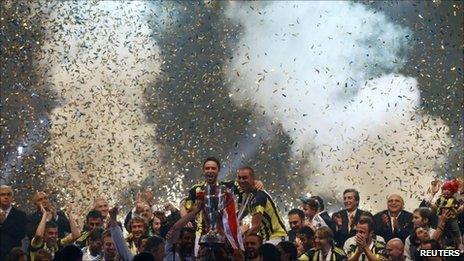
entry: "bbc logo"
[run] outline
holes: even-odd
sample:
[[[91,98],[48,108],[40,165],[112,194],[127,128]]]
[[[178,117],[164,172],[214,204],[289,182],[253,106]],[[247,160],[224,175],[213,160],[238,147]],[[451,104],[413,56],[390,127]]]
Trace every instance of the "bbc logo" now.
[[[419,254],[420,254],[421,257],[459,257],[460,255],[460,251],[458,250],[450,249],[432,250],[428,249],[428,250],[421,249]]]

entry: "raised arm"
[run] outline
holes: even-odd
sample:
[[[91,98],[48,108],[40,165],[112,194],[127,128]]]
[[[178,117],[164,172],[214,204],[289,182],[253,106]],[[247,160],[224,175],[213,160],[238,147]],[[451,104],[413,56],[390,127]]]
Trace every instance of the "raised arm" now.
[[[41,207],[42,217],[36,230],[36,232],[34,237],[32,240],[31,244],[34,245],[36,245],[40,243],[38,241],[42,240],[43,236],[44,236],[46,224],[48,219],[51,218],[51,213],[45,210],[45,209],[42,205]]]
[[[257,213],[252,216],[251,225],[251,226],[246,233],[246,235],[255,234],[257,234],[261,225],[261,223],[263,219],[263,214],[261,213]]]
[[[122,231],[117,222],[117,218],[118,210],[117,206],[116,206],[109,210],[110,219],[110,223],[109,224],[112,238],[114,242],[116,248],[119,255],[122,260],[131,260],[133,259],[133,255],[130,251],[124,239],[124,237]]]
[[[79,238],[80,234],[80,229],[79,229],[77,224],[74,218],[69,210],[68,210],[66,214],[69,222],[71,231],[72,241],[74,241]]]
[[[175,223],[170,230],[167,235],[166,238],[169,243],[175,243],[179,237],[180,231],[186,224],[196,216],[196,214],[200,212],[202,208],[203,202],[199,200],[198,199],[190,212],[189,212]]]

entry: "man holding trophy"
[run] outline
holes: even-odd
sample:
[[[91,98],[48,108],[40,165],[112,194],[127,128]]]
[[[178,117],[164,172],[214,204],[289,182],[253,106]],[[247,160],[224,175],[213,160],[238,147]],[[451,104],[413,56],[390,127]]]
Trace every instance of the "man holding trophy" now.
[[[236,210],[232,192],[238,193],[238,188],[235,181],[223,182],[218,182],[217,179],[220,168],[219,160],[213,157],[205,159],[203,164],[203,168],[205,179],[204,183],[193,186],[189,192],[189,197],[185,205],[186,209],[190,211],[191,215],[196,214],[196,225],[195,256],[198,256],[201,243],[208,247],[223,244],[229,243],[233,249],[243,249],[242,237],[236,215]]]

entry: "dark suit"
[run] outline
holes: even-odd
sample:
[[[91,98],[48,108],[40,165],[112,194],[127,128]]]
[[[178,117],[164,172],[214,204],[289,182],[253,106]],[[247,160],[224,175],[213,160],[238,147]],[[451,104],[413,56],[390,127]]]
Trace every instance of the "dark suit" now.
[[[356,234],[356,232],[355,228],[360,218],[361,214],[365,213],[369,213],[366,211],[362,211],[364,210],[357,209],[356,213],[353,219],[353,228],[349,232],[348,227],[348,214],[347,210],[342,210],[338,212],[337,213],[341,216],[342,220],[342,225],[340,229],[335,231],[334,236],[334,238],[338,247],[343,248],[343,246],[346,240]]]
[[[332,228],[332,231],[335,231],[336,227],[335,229],[335,224],[329,215],[326,211],[324,211],[319,213],[320,216],[324,221],[331,230]]]
[[[71,232],[70,225],[68,220],[65,214],[61,211],[57,211],[57,219],[52,221],[56,223],[58,227],[58,230],[59,238],[63,238],[66,234]],[[37,211],[27,216],[28,223],[27,226],[27,235],[31,241],[35,234],[38,224],[39,224],[42,217],[42,213],[39,211]]]
[[[387,243],[391,238],[400,238],[404,242],[407,236],[411,234],[413,227],[412,219],[413,215],[412,213],[406,211],[402,211],[398,218],[398,229],[393,232],[390,218],[388,214],[388,210],[385,210],[378,213],[374,216],[375,234],[383,237]],[[382,219],[382,215],[387,215],[389,220],[388,225],[385,225]]]
[[[26,221],[27,223],[26,215],[24,212],[14,207],[13,206],[4,222],[0,226],[0,260],[5,260],[6,256],[12,248],[21,246],[21,240],[25,237],[26,233]]]

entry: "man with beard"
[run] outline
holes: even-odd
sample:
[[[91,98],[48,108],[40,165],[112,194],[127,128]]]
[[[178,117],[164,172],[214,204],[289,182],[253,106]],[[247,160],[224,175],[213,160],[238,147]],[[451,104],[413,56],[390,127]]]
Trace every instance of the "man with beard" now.
[[[58,226],[52,221],[47,221],[53,218],[53,214],[42,207],[41,209],[43,214],[36,231],[35,235],[31,241],[30,252],[31,261],[37,260],[37,254],[39,250],[44,249],[53,254],[60,250],[64,246],[73,242],[79,237],[79,230],[77,227],[77,225],[70,214],[68,212],[68,218],[70,225],[71,233],[64,238],[59,239],[58,234]]]
[[[333,214],[332,218],[334,219],[335,223],[335,239],[338,247],[343,247],[345,242],[349,237],[353,237],[356,233],[356,226],[362,214],[366,212],[358,208],[360,199],[359,192],[354,189],[346,189],[343,193],[343,200],[345,209]]]
[[[255,234],[249,234],[244,238],[245,256],[247,261],[255,261],[259,260],[260,256],[260,252],[259,250],[262,244],[262,241],[261,237]]]
[[[411,234],[413,227],[413,214],[407,211],[403,210],[404,206],[404,201],[402,197],[396,194],[391,194],[387,199],[387,210],[382,211],[378,213],[374,216],[375,234],[383,237],[387,243],[391,238],[400,238],[404,242],[407,236]]]
[[[238,184],[234,181],[218,182],[217,178],[221,167],[220,163],[218,159],[214,157],[209,157],[203,161],[203,169],[204,173],[205,181],[199,184],[194,185],[189,191],[189,195],[184,204],[185,209],[189,212],[192,211],[199,195],[205,195],[205,192],[208,186],[217,188],[221,186],[224,187],[234,194],[238,194],[240,193]],[[199,241],[201,236],[207,234],[207,224],[204,218],[204,211],[199,211],[195,218],[196,227],[195,249],[194,250],[195,256],[198,256],[199,246]],[[263,186],[261,181],[257,181],[253,183],[254,187],[261,190]],[[227,190],[223,194],[230,194]],[[228,207],[233,204],[229,204],[226,208],[226,212]],[[233,216],[228,215],[229,219]],[[231,203],[235,204],[232,199]],[[232,233],[236,233],[234,230]]]
[[[65,236],[66,234],[70,233],[70,227],[69,222],[64,212],[55,208],[49,201],[48,195],[43,191],[39,191],[34,194],[32,199],[33,203],[36,207],[36,211],[28,216],[27,234],[30,239],[34,237],[37,226],[40,221],[42,216],[41,207],[42,206],[48,211],[52,212],[52,221],[57,224],[58,228],[58,236],[61,238]]]

